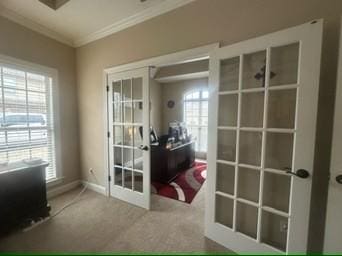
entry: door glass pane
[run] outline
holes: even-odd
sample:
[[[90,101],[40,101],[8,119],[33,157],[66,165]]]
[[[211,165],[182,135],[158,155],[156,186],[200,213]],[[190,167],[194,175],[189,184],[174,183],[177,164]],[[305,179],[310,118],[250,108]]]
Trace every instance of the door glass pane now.
[[[216,187],[216,191],[223,192],[232,195],[234,195],[234,186],[235,180],[234,182],[235,172],[235,166],[219,163],[217,163],[217,168]]]
[[[134,191],[137,191],[142,193],[143,191],[143,174],[139,172],[133,172],[134,176]]]
[[[230,228],[232,228],[233,222],[233,211],[234,203],[232,199],[220,195],[216,195],[216,205],[215,218],[215,222],[217,222]]]
[[[269,90],[268,111],[268,121],[267,126],[270,128],[286,128],[293,129],[295,126],[295,121],[296,99],[296,89],[289,90]]]
[[[114,167],[114,173],[115,171],[114,178],[114,184],[120,186],[124,185],[122,183],[122,168],[118,167]]]
[[[114,126],[113,131],[114,131],[113,140],[114,145],[122,145],[123,139],[122,126]]]
[[[132,123],[132,104],[131,102],[127,102],[123,104],[124,110],[123,108],[124,112],[124,122],[127,123]]]
[[[120,147],[114,147],[114,165],[118,166],[122,166],[122,148]]]
[[[113,82],[112,86],[114,87],[112,87],[113,93],[113,101],[116,102],[121,101],[121,81],[117,81]]]
[[[130,189],[132,189],[132,181],[133,183],[132,178],[133,180],[132,172],[131,170],[123,169],[124,171],[124,187]]]
[[[131,168],[133,168],[133,150],[130,148],[125,148],[121,149],[123,150],[123,159],[124,167]]]
[[[220,80],[219,91],[227,91],[236,90],[238,89],[239,77],[239,57],[235,57],[230,59],[222,60],[220,66]]]
[[[134,149],[133,153],[134,155],[134,168],[135,170],[139,170],[142,171],[143,169],[143,153],[141,149]]]
[[[266,206],[271,207],[284,212],[288,212],[289,206],[289,200],[291,185],[291,177],[287,175],[275,174],[276,173],[264,172],[264,180],[263,201],[263,205]]]
[[[133,127],[131,126],[124,126],[124,145],[128,146],[132,146],[133,144]]]
[[[264,103],[264,92],[260,92],[256,93],[242,93],[241,112],[241,127],[263,127],[263,123]]]
[[[274,214],[269,212],[263,211],[262,218],[262,224],[261,241],[283,251],[287,250],[286,249],[287,239],[287,232],[288,222],[287,218],[277,215]]]
[[[218,131],[217,150],[217,159],[235,162],[236,158],[236,131],[228,130],[220,130]]]
[[[218,122],[218,126],[237,126],[238,100],[238,96],[237,94],[233,94],[231,95],[220,95],[219,98]]]
[[[265,167],[274,169],[283,170],[287,170],[292,168],[293,145],[293,134],[283,133],[274,133],[268,132],[267,135],[266,152]]]
[[[250,205],[239,202],[237,202],[237,204],[236,227],[237,231],[256,239],[257,235],[257,231],[258,213],[258,208]]]
[[[114,103],[113,104],[113,121],[118,123],[122,122],[121,111],[121,109],[122,103],[118,102]]]
[[[239,167],[238,170],[238,197],[244,199],[255,202],[259,202],[259,190],[260,178],[260,174],[259,170],[252,169]]]
[[[261,150],[262,138],[262,134],[263,133],[259,132],[241,131],[240,134],[239,155],[239,163],[244,164],[246,164],[256,166],[260,166],[261,164]]]
[[[133,122],[136,123],[142,123],[143,111],[143,102],[133,102]]]
[[[271,69],[270,86],[284,85],[291,84],[296,84],[297,82],[298,73],[299,51],[299,43],[296,43],[284,46],[276,47],[271,49]]]
[[[134,125],[133,130],[134,147],[138,147],[142,145],[143,143],[140,131],[140,126],[135,126]]]
[[[133,78],[132,82],[133,100],[142,100],[143,96],[142,98],[143,91],[142,93],[142,78],[140,77],[138,78]]]
[[[265,77],[266,57],[266,50],[244,55],[243,60],[243,74],[242,87],[243,89],[256,88],[265,87]]]
[[[131,79],[126,79],[128,80],[123,80],[122,83],[122,89],[123,99],[124,101],[128,101],[132,100],[131,83]]]

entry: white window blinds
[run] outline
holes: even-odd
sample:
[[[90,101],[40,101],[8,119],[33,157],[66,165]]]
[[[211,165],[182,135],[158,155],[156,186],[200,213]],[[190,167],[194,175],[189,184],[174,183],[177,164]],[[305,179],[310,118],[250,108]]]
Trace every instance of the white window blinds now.
[[[46,170],[46,180],[56,178],[55,149],[54,142],[54,132],[52,100],[52,78],[47,76],[42,75],[6,67],[0,65],[0,163],[13,162],[27,159],[40,158],[50,163]]]

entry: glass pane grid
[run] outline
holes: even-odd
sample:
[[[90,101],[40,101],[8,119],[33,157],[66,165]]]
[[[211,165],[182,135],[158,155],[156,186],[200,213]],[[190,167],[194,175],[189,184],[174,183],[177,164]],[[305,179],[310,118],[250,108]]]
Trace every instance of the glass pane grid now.
[[[224,85],[220,85],[219,96],[218,134],[217,143],[217,166],[216,201],[222,205],[216,205],[215,216],[217,222],[267,245],[282,251],[286,251],[287,241],[287,230],[289,214],[289,199],[292,177],[284,172],[288,169],[292,169],[295,126],[295,113],[297,97],[297,70],[287,63],[281,63],[290,59],[294,63],[298,62],[295,51],[299,48],[295,44],[281,49],[269,48],[267,50],[245,56],[239,56],[244,59],[240,65],[238,83],[228,84],[229,76],[225,75]],[[220,210],[225,202],[234,215],[230,215],[226,209],[224,219]],[[224,63],[234,63],[233,59],[221,62],[221,80]],[[275,56],[282,58],[276,62],[272,53],[276,49]],[[290,57],[286,56],[286,49],[292,50]],[[227,148],[233,148],[230,154],[224,153],[228,152]],[[254,73],[258,68],[260,74]],[[243,69],[247,67],[247,73]],[[259,80],[257,84],[254,79]],[[281,74],[285,72],[290,74]],[[221,199],[223,196],[226,200]]]

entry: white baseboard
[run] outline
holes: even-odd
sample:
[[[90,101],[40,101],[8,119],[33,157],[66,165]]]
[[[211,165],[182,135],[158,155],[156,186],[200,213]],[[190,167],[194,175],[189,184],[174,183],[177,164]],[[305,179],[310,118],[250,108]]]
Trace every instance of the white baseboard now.
[[[56,196],[66,192],[73,189],[77,187],[81,184],[81,182],[80,180],[76,180],[76,181],[71,182],[61,186],[55,187],[57,188],[52,188],[47,190],[47,198],[49,199]]]
[[[86,181],[83,180],[82,183],[85,187],[86,186],[86,184],[89,189],[101,194],[106,195],[106,188],[103,186],[93,183]]]

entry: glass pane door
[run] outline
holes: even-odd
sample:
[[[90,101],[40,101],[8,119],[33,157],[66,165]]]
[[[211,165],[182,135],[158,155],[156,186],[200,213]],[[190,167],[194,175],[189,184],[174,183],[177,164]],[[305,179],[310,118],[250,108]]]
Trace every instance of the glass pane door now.
[[[111,111],[109,119],[113,121],[109,124],[112,129],[112,135],[110,141],[111,152],[110,161],[112,171],[111,188],[111,195],[148,209],[149,207],[149,143],[148,139],[144,139],[143,131],[149,126],[149,110],[145,111],[146,103],[148,109],[148,69],[141,69],[143,70],[130,71],[111,76],[110,78],[111,87],[109,91],[111,95],[109,105]]]
[[[251,40],[229,47],[221,48],[214,53],[210,65],[210,84],[216,95],[211,95],[209,113],[218,113],[215,117],[209,118],[209,142],[213,142],[208,151],[208,185],[207,230],[209,237],[226,245],[231,249],[237,248],[241,252],[251,251],[276,252],[287,252],[292,248],[306,248],[309,206],[310,197],[311,181],[309,177],[313,166],[314,125],[316,112],[308,110],[317,108],[318,76],[313,77],[306,70],[319,69],[319,57],[315,51],[319,51],[319,44],[312,46],[310,41],[298,37],[299,33],[290,30],[269,35],[268,41],[264,38]],[[304,171],[309,176],[301,177],[296,170],[307,167],[311,168]],[[312,28],[303,29],[313,24],[304,24],[302,30],[313,34]],[[316,55],[316,63],[309,63],[311,54]],[[321,37],[321,28],[318,27],[316,33]],[[298,239],[304,241],[302,245],[294,241]],[[304,239],[300,226],[305,230]],[[307,142],[311,149],[304,147]]]

